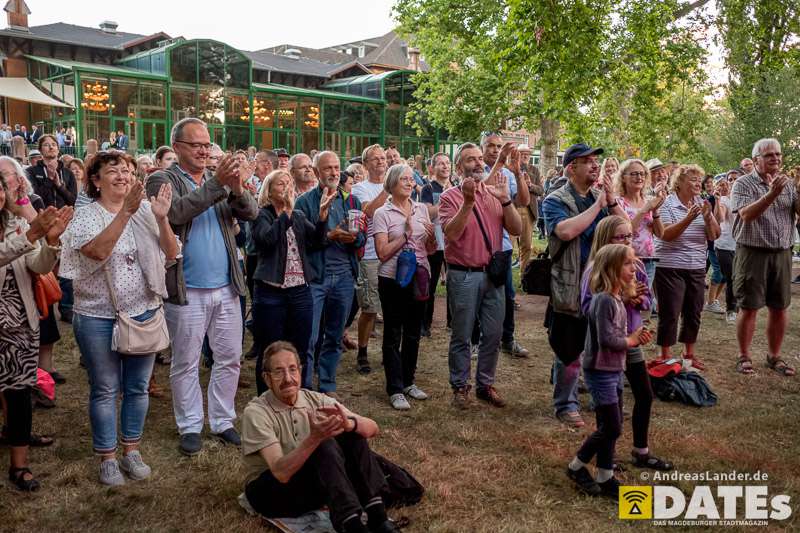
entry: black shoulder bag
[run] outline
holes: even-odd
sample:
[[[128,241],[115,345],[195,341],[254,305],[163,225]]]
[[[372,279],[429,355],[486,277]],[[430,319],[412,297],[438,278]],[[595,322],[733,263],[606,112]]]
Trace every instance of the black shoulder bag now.
[[[499,287],[505,284],[507,277],[507,271],[510,265],[510,256],[503,251],[493,252],[492,247],[477,210],[474,206],[473,211],[484,239],[485,244],[491,257],[489,263],[486,267],[486,272],[495,287]]]
[[[529,294],[544,296],[551,296],[551,271],[553,263],[558,262],[568,247],[569,242],[563,243],[552,259],[548,255],[548,250],[541,253],[534,259],[529,260],[525,268],[521,281],[522,289]]]

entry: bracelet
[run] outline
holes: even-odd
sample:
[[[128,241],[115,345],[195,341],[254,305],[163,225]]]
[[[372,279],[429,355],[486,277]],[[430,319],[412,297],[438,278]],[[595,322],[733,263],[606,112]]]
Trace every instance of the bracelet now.
[[[653,218],[653,220],[659,219],[660,217],[660,215],[655,215],[651,218]]]
[[[354,425],[353,430],[352,428],[351,432],[356,432],[358,428],[358,425],[357,418],[353,416],[348,416],[347,418],[353,421]]]
[[[501,206],[504,208],[512,204],[512,200],[509,199],[507,202],[501,203]]]
[[[30,204],[30,200],[29,197],[25,196],[27,197],[17,199],[15,203],[19,206],[22,206]]]

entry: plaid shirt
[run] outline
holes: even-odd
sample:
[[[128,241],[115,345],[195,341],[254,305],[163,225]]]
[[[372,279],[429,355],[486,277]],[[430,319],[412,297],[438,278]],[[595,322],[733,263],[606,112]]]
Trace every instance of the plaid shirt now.
[[[769,187],[758,174],[756,170],[737,179],[734,184],[731,195],[731,207],[734,214],[733,227],[733,234],[736,244],[760,248],[775,249],[788,249],[792,247],[795,221],[795,204],[798,200],[798,194],[796,186],[792,183],[787,184],[778,196],[759,217],[749,222],[743,221],[739,214],[739,210],[759,200],[769,192]]]

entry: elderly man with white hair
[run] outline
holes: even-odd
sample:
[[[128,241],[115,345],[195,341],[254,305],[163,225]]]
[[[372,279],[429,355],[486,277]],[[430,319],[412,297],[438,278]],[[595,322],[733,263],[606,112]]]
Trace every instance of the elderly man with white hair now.
[[[737,325],[737,337],[740,352],[736,367],[740,373],[754,374],[750,351],[758,310],[764,306],[768,308],[767,329],[768,352],[766,356],[767,366],[783,376],[793,376],[796,372],[779,355],[785,334],[791,297],[790,287],[792,264],[791,252],[795,217],[800,211],[800,199],[796,185],[782,170],[781,144],[775,139],[767,138],[756,141],[752,153],[754,170],[736,180],[731,193],[731,208],[734,214],[733,234],[737,244],[734,267],[734,290],[739,309]]]

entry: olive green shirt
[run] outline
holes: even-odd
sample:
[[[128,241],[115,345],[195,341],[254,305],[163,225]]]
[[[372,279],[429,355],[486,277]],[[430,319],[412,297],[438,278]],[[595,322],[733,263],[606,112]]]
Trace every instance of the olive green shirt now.
[[[270,390],[251,400],[245,408],[242,417],[242,446],[243,460],[247,469],[247,483],[256,478],[270,467],[258,453],[262,449],[279,442],[283,456],[292,451],[311,433],[307,411],[313,415],[314,411],[323,406],[332,406],[336,404],[335,400],[323,394],[317,392],[301,389],[298,394],[296,403],[291,406],[277,399]]]

